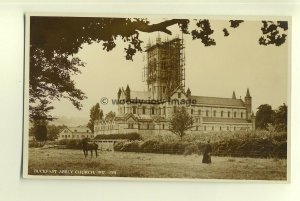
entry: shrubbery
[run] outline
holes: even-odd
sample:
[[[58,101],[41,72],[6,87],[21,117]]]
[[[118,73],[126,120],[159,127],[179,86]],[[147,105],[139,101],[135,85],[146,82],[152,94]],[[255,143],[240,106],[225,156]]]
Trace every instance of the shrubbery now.
[[[210,137],[217,140],[211,142],[213,149],[213,155],[220,156],[250,157],[258,157],[263,158],[268,157],[287,158],[287,132],[275,133],[260,133],[261,135],[256,134],[258,133],[252,132],[244,133],[244,136],[240,132],[222,138],[219,136],[225,134],[211,134]],[[206,140],[198,141],[190,142],[192,141],[173,141],[169,142],[156,140],[150,139],[152,140],[142,141],[119,142],[114,145],[114,151],[135,152],[151,153],[172,154],[182,154],[186,155],[193,154],[199,154],[203,151],[205,144]]]
[[[150,140],[146,141],[141,141],[123,142],[125,141],[117,142],[114,146],[114,151],[135,152],[151,153],[172,154],[199,154],[198,144],[192,144],[185,142],[178,141],[176,142],[162,142],[154,140]]]
[[[141,140],[141,136],[137,133],[129,133],[127,134],[114,134],[102,135],[98,135],[93,139],[123,139],[132,141],[135,140]]]

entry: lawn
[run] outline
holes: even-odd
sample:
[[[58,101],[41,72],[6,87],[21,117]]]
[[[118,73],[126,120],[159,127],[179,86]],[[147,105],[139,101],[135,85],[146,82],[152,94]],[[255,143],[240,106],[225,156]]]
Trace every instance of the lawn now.
[[[185,178],[189,179],[193,178],[202,179],[231,179],[254,180],[287,180],[287,161],[284,159],[261,159],[253,158],[219,157],[213,156],[211,165],[201,163],[202,156],[194,155],[187,155],[189,156],[179,155],[122,152],[99,152],[98,158],[84,157],[81,150],[29,148],[29,160],[28,175],[39,175],[96,176],[136,177],[153,178]]]

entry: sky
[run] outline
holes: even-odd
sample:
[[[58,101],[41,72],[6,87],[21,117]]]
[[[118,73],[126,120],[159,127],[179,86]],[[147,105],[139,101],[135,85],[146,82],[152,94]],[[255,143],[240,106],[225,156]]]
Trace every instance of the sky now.
[[[288,104],[288,61],[289,57],[288,52],[288,42],[278,47],[272,45],[268,46],[263,46],[258,44],[258,39],[262,35],[260,29],[262,25],[261,21],[246,21],[239,26],[241,27],[234,29],[230,28],[228,20],[210,20],[211,26],[215,33],[211,37],[216,40],[216,46],[205,47],[200,40],[192,40],[191,35],[183,35],[185,46],[186,63],[185,67],[186,71],[186,89],[189,87],[193,95],[219,97],[226,97],[231,98],[233,91],[236,93],[236,97],[244,99],[248,87],[252,98],[252,108],[255,113],[258,106],[262,104],[269,104],[275,109],[284,103]],[[82,101],[83,107],[79,112],[68,100],[55,101],[53,104],[55,108],[52,112],[53,116],[59,117],[63,116],[71,118],[80,118],[88,120],[90,108],[98,102],[104,97],[110,100],[116,98],[118,89],[123,86],[125,88],[128,83],[132,90],[145,90],[146,83],[142,81],[142,76],[143,68],[146,63],[142,60],[146,53],[138,53],[134,56],[133,61],[126,60],[124,49],[126,46],[121,39],[116,39],[117,46],[110,52],[103,50],[101,44],[94,43],[90,45],[84,44],[79,52],[76,56],[86,63],[86,66],[82,69],[82,73],[73,77],[77,87],[86,93],[87,99]],[[144,47],[150,39],[154,43],[158,35],[164,40],[168,37],[170,39],[182,34],[176,25],[169,28],[172,32],[171,36],[161,32],[147,33],[140,33],[140,38],[144,43]],[[110,104],[100,106],[106,114],[111,111],[116,111],[117,106]],[[222,29],[226,27],[231,35],[224,37]],[[148,20],[153,23],[161,21],[161,19]]]

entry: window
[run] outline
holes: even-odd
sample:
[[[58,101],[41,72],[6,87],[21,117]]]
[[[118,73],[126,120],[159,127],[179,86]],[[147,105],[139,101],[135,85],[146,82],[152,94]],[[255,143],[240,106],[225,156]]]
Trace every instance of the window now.
[[[145,111],[146,109],[144,105],[142,109],[142,114],[145,114]]]
[[[140,129],[140,124],[138,124],[138,129]]]
[[[77,132],[76,128],[74,131],[75,132]]]
[[[136,114],[136,108],[137,110],[136,106],[133,106],[133,114]]]
[[[178,94],[178,98],[181,98],[181,93],[179,92]]]
[[[198,114],[201,115],[201,110],[198,110]]]
[[[193,116],[193,109],[191,109],[191,113]]]
[[[228,119],[230,116],[230,112],[228,112]]]
[[[64,133],[68,133],[68,130],[65,130]]]
[[[220,130],[221,132],[222,128],[220,125]]]
[[[162,124],[162,128],[164,131],[165,127],[164,124]]]
[[[89,133],[89,130],[86,130],[87,133]],[[97,128],[96,129],[97,131]]]
[[[213,114],[215,118],[216,116],[216,111],[214,109]]]
[[[150,124],[147,124],[147,128],[148,130],[150,126],[148,125]]]
[[[236,118],[236,112],[234,112],[234,118]]]
[[[198,131],[198,126],[196,126],[196,131]]]
[[[166,88],[167,87],[163,86],[163,93],[165,93]]]
[[[163,109],[163,113],[165,116],[166,112],[166,107],[164,107]]]
[[[236,127],[234,127],[234,132],[236,129]]]
[[[209,111],[207,109],[206,111],[206,115],[208,118],[209,114]]]
[[[155,110],[153,106],[151,109],[151,114],[154,115],[155,114]]]
[[[227,126],[227,131],[229,131],[229,126]]]
[[[134,125],[133,127],[133,123],[128,123],[128,129],[133,129]]]
[[[214,131],[214,126],[212,126],[212,130]]]
[[[243,118],[243,112],[241,112],[241,118]]]
[[[221,117],[223,117],[223,111],[221,111]]]
[[[206,131],[206,126],[204,126],[204,131]]]

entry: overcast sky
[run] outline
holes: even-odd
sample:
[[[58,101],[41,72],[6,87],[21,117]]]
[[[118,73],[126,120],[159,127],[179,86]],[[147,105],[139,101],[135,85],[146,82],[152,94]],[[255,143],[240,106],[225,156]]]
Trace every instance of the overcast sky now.
[[[205,47],[200,40],[192,40],[191,35],[184,35],[186,60],[186,88],[189,87],[193,95],[220,97],[231,97],[234,89],[238,98],[244,99],[248,87],[252,97],[253,109],[255,113],[257,107],[262,104],[270,104],[274,109],[283,103],[287,104],[288,82],[288,46],[287,42],[279,47],[271,46],[262,46],[258,44],[258,40],[261,35],[261,21],[245,21],[236,29],[229,28],[229,24],[227,20],[221,21],[211,20],[211,26],[215,31],[212,36],[216,41],[216,46]],[[55,116],[61,116],[89,118],[89,111],[92,106],[99,102],[102,97],[106,97],[110,100],[116,98],[117,94],[118,88],[129,84],[131,90],[144,90],[146,85],[142,81],[142,71],[145,64],[143,60],[144,53],[139,53],[134,56],[134,62],[125,60],[124,43],[118,38],[116,47],[110,52],[103,51],[101,44],[84,45],[77,55],[86,65],[81,74],[74,77],[78,88],[83,90],[89,99],[82,101],[83,107],[79,112],[69,101],[63,100],[54,103],[55,109],[51,112]],[[140,38],[146,46],[149,39],[154,42],[159,32],[151,33],[141,33]],[[182,36],[177,26],[171,26],[172,37],[160,32],[160,36],[163,40],[167,37],[170,39],[177,35]],[[111,110],[115,111],[117,106],[108,104],[101,106],[105,113]],[[228,37],[224,37],[222,30],[226,26],[230,34]]]

